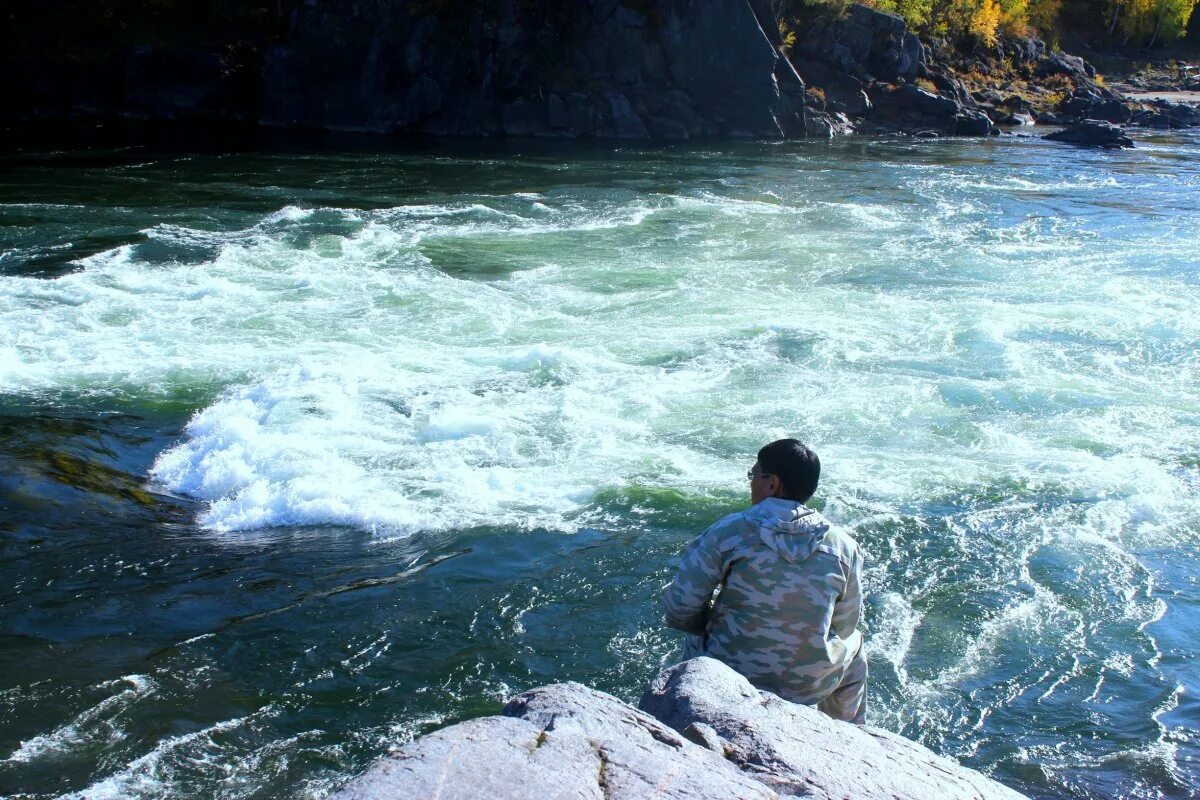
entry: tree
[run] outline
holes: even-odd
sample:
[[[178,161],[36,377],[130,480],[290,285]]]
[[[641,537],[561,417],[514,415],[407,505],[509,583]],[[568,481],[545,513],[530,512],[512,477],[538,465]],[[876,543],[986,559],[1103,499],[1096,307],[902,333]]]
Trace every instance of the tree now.
[[[967,31],[988,46],[994,45],[997,37],[997,32],[1002,16],[1002,10],[1000,4],[997,0],[983,0],[971,15]]]

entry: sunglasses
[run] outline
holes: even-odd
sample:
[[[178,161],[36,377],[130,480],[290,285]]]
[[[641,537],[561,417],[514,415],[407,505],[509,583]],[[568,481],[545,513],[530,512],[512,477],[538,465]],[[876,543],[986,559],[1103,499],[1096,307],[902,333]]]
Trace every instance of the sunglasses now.
[[[752,468],[746,472],[746,476],[748,480],[752,481],[757,478],[764,477],[769,477],[773,474],[769,473],[765,473],[757,472]]]

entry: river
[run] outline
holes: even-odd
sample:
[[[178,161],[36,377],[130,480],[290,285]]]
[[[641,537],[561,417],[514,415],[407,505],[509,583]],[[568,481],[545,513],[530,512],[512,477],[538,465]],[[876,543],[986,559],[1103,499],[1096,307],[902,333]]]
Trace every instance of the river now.
[[[815,447],[825,467],[815,504],[865,548],[872,723],[900,732],[1036,798],[1196,798],[1200,773],[1200,136],[1144,133],[1133,151],[1095,152],[1028,139],[742,143],[651,148],[454,142],[438,146],[290,146],[226,153],[133,149],[25,153],[0,160],[0,795],[28,798],[320,798],[397,743],[448,723],[497,711],[506,697],[539,684],[575,679],[635,702],[645,682],[680,653],[680,637],[660,625],[657,598],[683,545],[711,522],[747,503],[745,473],[761,443],[790,434]]]

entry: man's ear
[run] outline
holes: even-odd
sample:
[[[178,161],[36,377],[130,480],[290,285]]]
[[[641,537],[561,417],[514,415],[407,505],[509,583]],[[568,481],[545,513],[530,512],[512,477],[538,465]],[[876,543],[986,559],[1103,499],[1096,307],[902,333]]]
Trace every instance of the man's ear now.
[[[768,482],[768,488],[767,497],[776,497],[780,495],[782,488],[782,483],[779,477],[775,475],[770,475]]]

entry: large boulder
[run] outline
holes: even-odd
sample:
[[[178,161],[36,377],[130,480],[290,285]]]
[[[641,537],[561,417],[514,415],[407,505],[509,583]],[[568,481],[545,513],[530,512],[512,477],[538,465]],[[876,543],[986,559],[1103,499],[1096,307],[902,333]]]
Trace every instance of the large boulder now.
[[[1088,119],[1119,123],[1125,123],[1131,120],[1133,113],[1123,97],[1109,89],[1093,85],[1078,86],[1059,106],[1059,111],[1068,116],[1081,120]]]
[[[417,800],[421,798],[515,800],[530,798],[629,800],[651,797],[667,800],[777,800],[782,797],[851,798],[858,800],[1020,800],[1022,795],[902,737],[882,730],[835,721],[815,710],[754,689],[745,679],[719,661],[700,657],[663,671],[646,692],[638,710],[611,696],[571,682],[527,691],[509,703],[500,715],[457,724],[412,741],[378,762],[335,794],[332,800]]]
[[[873,105],[873,119],[882,123],[894,125],[898,130],[925,131],[954,135],[984,136],[991,134],[993,127],[991,119],[968,96],[966,104],[948,92],[933,93],[914,84],[903,84],[897,87],[875,84],[871,89],[870,97]]]
[[[673,800],[705,798],[744,798],[748,800],[774,800],[778,795],[718,755],[687,740],[662,723],[611,696],[574,683],[535,688],[512,701],[500,717],[488,717],[454,725],[418,739],[381,760],[334,795],[333,800],[417,800],[428,797],[443,800],[520,800],[561,798],[565,800],[629,800],[651,797]]]
[[[1096,70],[1092,65],[1080,57],[1060,52],[1053,52],[1044,56],[1037,62],[1036,73],[1039,77],[1047,77],[1055,75],[1061,75],[1080,82],[1089,82],[1096,77]]]
[[[1174,129],[1200,126],[1200,107],[1183,103],[1178,103],[1160,99],[1150,102],[1147,107],[1135,113],[1130,121],[1134,124],[1147,127],[1163,129]]]
[[[1134,147],[1134,143],[1119,126],[1101,120],[1085,120],[1045,136],[1046,140],[1057,141],[1082,146],[1110,149],[1130,148]]]
[[[980,774],[937,755],[915,742],[881,729],[835,721],[814,708],[792,704],[772,694],[756,690],[746,679],[715,659],[696,658],[663,671],[645,693],[639,706],[692,740],[718,752],[782,796],[798,796],[820,800],[883,800],[971,798],[978,800],[1018,800],[1023,796]]]
[[[907,30],[903,17],[854,3],[846,16],[816,21],[796,43],[794,55],[798,64],[820,62],[846,75],[887,81],[912,80],[919,74],[926,57],[919,38]]]

